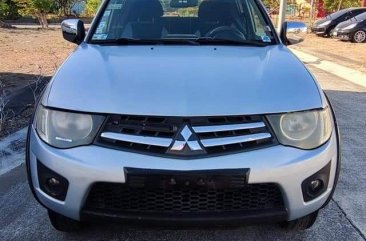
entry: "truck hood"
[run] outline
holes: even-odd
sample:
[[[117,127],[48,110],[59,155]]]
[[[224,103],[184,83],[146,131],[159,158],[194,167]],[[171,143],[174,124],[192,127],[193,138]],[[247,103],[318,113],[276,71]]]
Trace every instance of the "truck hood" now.
[[[304,110],[322,107],[322,99],[315,81],[301,62],[285,46],[250,47],[222,46],[104,46],[83,43],[70,56],[61,67],[54,77],[47,91],[43,104],[50,107],[89,112],[140,115],[183,116],[204,116],[276,113],[283,112]]]

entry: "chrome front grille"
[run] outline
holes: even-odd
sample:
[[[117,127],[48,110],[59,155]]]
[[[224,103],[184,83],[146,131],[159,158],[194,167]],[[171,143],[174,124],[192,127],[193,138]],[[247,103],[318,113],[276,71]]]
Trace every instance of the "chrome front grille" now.
[[[119,115],[110,115],[103,126],[94,144],[106,147],[148,154],[159,155],[165,155],[178,158],[193,157],[204,157],[208,155],[217,155],[263,148],[277,144],[273,134],[263,117],[258,115],[244,116],[212,117],[162,117]]]

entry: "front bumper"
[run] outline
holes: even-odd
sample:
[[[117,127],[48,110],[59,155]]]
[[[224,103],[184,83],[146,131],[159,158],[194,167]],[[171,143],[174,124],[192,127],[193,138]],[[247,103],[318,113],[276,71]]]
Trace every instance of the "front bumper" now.
[[[327,27],[312,27],[311,29],[313,33],[317,34],[318,35],[323,35],[325,34],[327,29],[325,28]]]
[[[277,183],[281,189],[287,214],[287,220],[292,220],[309,214],[319,209],[325,204],[332,193],[335,182],[338,156],[338,144],[336,131],[334,130],[330,140],[322,146],[313,150],[303,150],[279,145],[259,150],[223,156],[188,160],[172,159],[126,152],[95,146],[86,146],[63,150],[51,147],[40,140],[32,126],[29,133],[27,161],[31,182],[31,186],[37,198],[44,206],[72,219],[80,220],[82,210],[92,184],[100,182],[126,183],[126,178],[123,171],[125,167],[148,169],[177,170],[183,171],[194,170],[208,170],[249,168],[248,184],[261,183]],[[66,178],[69,182],[68,192],[64,201],[57,200],[48,195],[41,190],[38,182],[37,159],[41,161],[44,165]],[[329,181],[326,191],[318,197],[308,202],[304,202],[301,185],[304,180],[328,164],[331,161],[331,167]]]
[[[333,38],[337,38],[338,39],[347,41],[351,40],[352,35],[351,31],[343,30],[338,30],[334,29],[336,30],[332,31],[331,35]]]

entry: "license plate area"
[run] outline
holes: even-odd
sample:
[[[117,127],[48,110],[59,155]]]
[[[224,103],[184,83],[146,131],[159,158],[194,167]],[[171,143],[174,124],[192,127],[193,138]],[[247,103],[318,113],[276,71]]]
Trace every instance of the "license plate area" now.
[[[248,181],[249,169],[229,169],[215,170],[181,171],[162,170],[152,169],[126,168],[124,170],[126,178],[126,185],[136,188],[145,188],[174,189],[191,188],[195,189],[199,188],[206,189],[216,189],[239,188],[244,187]]]

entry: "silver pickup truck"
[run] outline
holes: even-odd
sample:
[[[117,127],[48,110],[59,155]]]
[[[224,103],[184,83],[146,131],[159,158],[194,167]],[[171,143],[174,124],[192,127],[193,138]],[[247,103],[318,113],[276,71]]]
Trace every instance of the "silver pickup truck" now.
[[[290,229],[306,229],[314,224],[319,210],[327,204],[332,196],[339,172],[340,162],[338,130],[332,107],[311,73],[285,46],[302,41],[307,26],[298,22],[285,22],[280,33],[276,32],[260,0],[104,0],[87,34],[82,21],[74,19],[63,21],[62,26],[63,38],[78,45],[54,76],[39,101],[28,133],[26,159],[30,187],[35,197],[48,211],[50,221],[58,231],[77,231],[85,221],[95,218],[115,218],[128,223],[150,223],[161,225],[217,225],[274,222]]]

